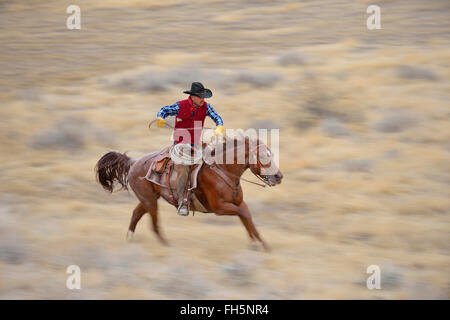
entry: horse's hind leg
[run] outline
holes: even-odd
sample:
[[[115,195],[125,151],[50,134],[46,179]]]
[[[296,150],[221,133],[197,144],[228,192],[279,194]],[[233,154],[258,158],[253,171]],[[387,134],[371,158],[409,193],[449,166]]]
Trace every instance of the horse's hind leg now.
[[[131,241],[133,238],[135,230],[137,224],[141,218],[147,211],[142,203],[140,202],[136,207],[133,212],[130,223],[128,232],[127,233],[127,237],[126,237],[128,241]]]
[[[152,219],[153,232],[154,231],[158,238],[164,245],[168,245],[168,243],[164,237],[162,235],[159,228],[158,221],[158,217],[157,202],[155,202],[154,205],[152,205],[149,211]]]
[[[133,181],[130,181],[130,185],[132,186],[133,190],[143,206],[144,210],[150,214],[152,221],[153,230],[159,239],[162,243],[167,245],[167,241],[162,237],[158,224],[158,208],[157,201],[160,196],[154,186],[149,181],[145,180],[134,179]]]

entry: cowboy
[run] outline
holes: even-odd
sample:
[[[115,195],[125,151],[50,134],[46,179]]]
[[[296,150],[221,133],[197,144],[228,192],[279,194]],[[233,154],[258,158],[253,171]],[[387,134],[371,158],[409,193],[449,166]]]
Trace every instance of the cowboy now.
[[[216,113],[209,103],[205,103],[205,99],[212,97],[212,93],[210,89],[204,88],[203,84],[199,82],[193,82],[191,85],[191,90],[182,92],[189,95],[188,99],[179,101],[172,105],[165,106],[157,113],[157,123],[158,127],[164,127],[166,123],[164,119],[168,116],[176,116],[175,126],[173,136],[175,144],[181,143],[188,144],[195,148],[199,144],[202,130],[203,129],[205,117],[208,116],[216,123],[215,136],[221,136],[224,130],[222,118]],[[184,216],[188,215],[187,183],[190,169],[190,165],[175,164],[175,170],[178,176],[177,190],[178,198],[178,214]]]

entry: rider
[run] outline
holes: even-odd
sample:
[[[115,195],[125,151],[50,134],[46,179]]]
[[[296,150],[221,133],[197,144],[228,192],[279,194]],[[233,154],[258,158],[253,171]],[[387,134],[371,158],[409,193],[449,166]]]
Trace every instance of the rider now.
[[[164,119],[168,116],[176,116],[176,120],[173,137],[174,139],[174,144],[181,143],[185,143],[189,144],[193,147],[197,146],[200,142],[201,132],[203,128],[205,117],[208,116],[216,123],[215,135],[222,135],[224,130],[222,118],[216,113],[209,103],[206,103],[204,99],[212,97],[212,91],[204,87],[201,82],[192,82],[190,91],[183,91],[190,96],[187,99],[179,101],[172,105],[165,106],[157,113],[157,126],[164,127],[166,123]],[[189,214],[187,206],[187,199],[186,195],[188,178],[190,166],[179,164],[175,164],[175,169],[178,175],[177,194],[178,192],[178,214],[185,216]]]

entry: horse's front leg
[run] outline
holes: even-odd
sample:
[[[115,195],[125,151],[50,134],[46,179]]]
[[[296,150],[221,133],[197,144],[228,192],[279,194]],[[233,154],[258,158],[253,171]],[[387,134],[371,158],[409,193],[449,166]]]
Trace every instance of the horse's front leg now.
[[[214,207],[214,212],[219,215],[238,215],[246,229],[249,235],[252,240],[258,240],[263,246],[266,251],[269,251],[270,249],[268,246],[261,238],[253,223],[252,218],[247,206],[243,200],[239,206],[235,204],[230,202],[219,202],[215,208]]]
[[[246,203],[242,201],[238,208],[239,208],[239,216],[242,222],[247,229],[252,239],[256,238],[262,245],[266,251],[270,251],[270,248],[260,236],[252,220],[251,214]]]

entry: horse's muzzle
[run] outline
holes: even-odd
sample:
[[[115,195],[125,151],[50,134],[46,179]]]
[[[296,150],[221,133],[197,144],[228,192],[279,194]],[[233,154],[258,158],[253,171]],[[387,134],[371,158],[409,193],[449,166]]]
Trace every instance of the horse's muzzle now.
[[[277,172],[276,174],[272,175],[268,175],[264,177],[266,179],[264,179],[267,183],[270,186],[274,186],[281,183],[283,176],[281,172]]]

